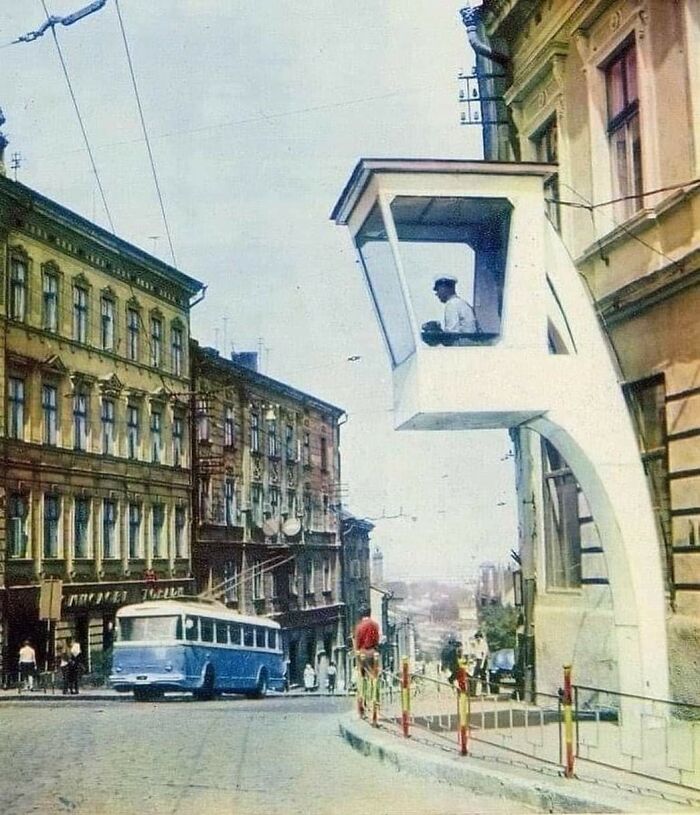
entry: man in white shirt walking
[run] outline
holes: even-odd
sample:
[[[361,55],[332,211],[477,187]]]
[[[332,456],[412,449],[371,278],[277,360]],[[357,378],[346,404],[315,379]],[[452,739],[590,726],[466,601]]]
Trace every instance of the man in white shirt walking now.
[[[19,675],[21,688],[32,691],[34,687],[34,676],[36,672],[36,656],[35,651],[31,645],[29,640],[25,640],[19,651]]]

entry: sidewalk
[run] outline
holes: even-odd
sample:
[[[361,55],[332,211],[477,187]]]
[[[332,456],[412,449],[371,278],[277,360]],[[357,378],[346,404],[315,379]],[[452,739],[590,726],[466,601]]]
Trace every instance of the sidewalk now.
[[[0,688],[0,702],[12,702],[71,701],[80,700],[114,702],[134,701],[133,695],[129,693],[118,693],[111,688],[87,686],[81,687],[78,695],[63,694],[60,685],[52,688],[18,692],[17,688]],[[307,692],[302,688],[294,688],[286,692],[268,691],[268,695],[273,698],[300,697],[315,697],[322,696],[330,698],[343,698],[354,694],[344,691],[339,691],[334,694],[330,694],[325,691],[315,691]],[[184,692],[176,696],[189,697],[190,693]]]
[[[471,741],[469,756],[459,756],[456,738],[451,740],[414,727],[409,739],[404,738],[398,725],[382,720],[379,728],[373,728],[354,712],[341,718],[339,724],[341,734],[353,748],[374,759],[388,763],[414,776],[427,776],[483,794],[501,796],[529,805],[546,812],[640,812],[655,813],[700,811],[700,793],[622,771],[581,762],[577,765],[575,779],[565,779],[556,766],[542,763],[519,754],[484,743]]]

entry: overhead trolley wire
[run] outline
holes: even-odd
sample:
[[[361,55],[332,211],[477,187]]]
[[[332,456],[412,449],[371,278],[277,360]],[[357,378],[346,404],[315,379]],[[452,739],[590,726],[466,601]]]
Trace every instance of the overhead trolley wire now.
[[[141,125],[148,154],[150,165],[164,225],[172,259],[173,265],[177,266],[176,258],[162,194],[156,170],[155,164],[145,120],[134,69],[120,7],[119,0],[114,1],[125,50],[130,75],[134,92]]]
[[[115,234],[115,228],[107,202],[104,190],[97,168],[83,120],[72,85],[66,63],[54,28],[52,25],[51,30],[63,71],[78,119],[80,127],[98,187],[104,208],[112,234]],[[50,17],[45,0],[40,0],[47,18],[50,19]]]

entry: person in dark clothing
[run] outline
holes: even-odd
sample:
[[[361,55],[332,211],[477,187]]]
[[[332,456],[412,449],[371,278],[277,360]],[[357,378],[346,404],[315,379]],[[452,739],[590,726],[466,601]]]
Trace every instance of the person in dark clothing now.
[[[441,669],[448,672],[448,683],[453,684],[457,678],[460,661],[462,655],[461,650],[463,644],[454,638],[450,638],[442,649],[441,656]]]

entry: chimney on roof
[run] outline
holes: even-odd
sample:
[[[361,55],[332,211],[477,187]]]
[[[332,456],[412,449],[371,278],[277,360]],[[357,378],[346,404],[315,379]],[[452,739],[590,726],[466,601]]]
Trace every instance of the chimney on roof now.
[[[231,356],[231,360],[255,372],[258,372],[258,353],[248,351],[246,352],[232,352]]]
[[[6,176],[6,169],[4,161],[4,151],[8,143],[8,140],[0,130],[0,176]],[[6,121],[6,119],[1,108],[0,109],[0,128]]]

